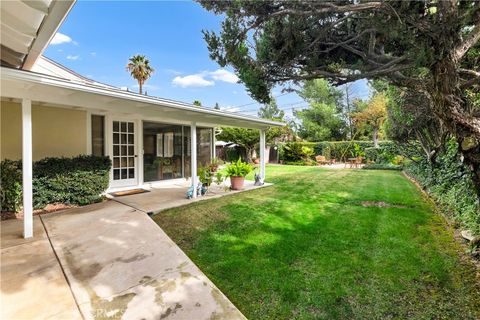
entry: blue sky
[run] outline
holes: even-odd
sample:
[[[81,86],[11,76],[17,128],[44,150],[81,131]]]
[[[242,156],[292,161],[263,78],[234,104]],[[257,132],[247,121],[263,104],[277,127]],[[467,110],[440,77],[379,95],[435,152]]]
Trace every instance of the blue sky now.
[[[134,91],[138,90],[136,83],[124,69],[129,57],[137,53],[145,54],[156,71],[145,87],[149,95],[188,102],[200,100],[203,105],[212,107],[217,101],[221,107],[231,111],[241,111],[254,116],[259,105],[249,97],[243,84],[236,83],[237,79],[230,68],[222,69],[210,58],[201,30],[220,30],[221,18],[205,10],[198,3],[182,1],[155,2],[151,1],[139,2],[77,1],[64,23],[44,54],[54,60],[89,78],[120,87],[127,87]],[[281,95],[281,88],[276,88],[273,93],[277,98],[277,104],[289,114],[292,107],[299,108],[305,105],[295,93]],[[367,99],[369,92],[364,80],[353,84],[351,90],[354,96]]]

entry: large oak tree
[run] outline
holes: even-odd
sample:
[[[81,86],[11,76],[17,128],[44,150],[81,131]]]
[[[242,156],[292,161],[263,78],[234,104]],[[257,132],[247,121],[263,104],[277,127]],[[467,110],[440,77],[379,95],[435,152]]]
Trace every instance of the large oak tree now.
[[[471,97],[478,97],[480,82],[480,2],[451,0],[401,1],[363,1],[359,0],[327,1],[300,0],[296,1],[201,1],[201,5],[208,10],[225,16],[220,33],[208,32],[204,33],[211,57],[222,66],[229,65],[234,67],[240,79],[247,87],[253,97],[262,102],[268,101],[271,88],[277,84],[297,82],[319,78],[326,78],[336,84],[343,84],[363,78],[388,80],[392,84],[425,94],[435,115],[450,133],[458,139],[462,155],[473,171],[476,185],[480,187],[480,117]]]

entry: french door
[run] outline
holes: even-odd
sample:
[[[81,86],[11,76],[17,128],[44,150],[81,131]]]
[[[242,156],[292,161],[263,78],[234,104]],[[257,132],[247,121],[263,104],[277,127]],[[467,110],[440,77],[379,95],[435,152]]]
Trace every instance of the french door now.
[[[112,119],[111,123],[110,138],[110,154],[112,161],[111,181],[110,184],[111,187],[123,187],[138,185],[138,159],[137,136],[137,128],[136,121],[131,121],[119,119]]]

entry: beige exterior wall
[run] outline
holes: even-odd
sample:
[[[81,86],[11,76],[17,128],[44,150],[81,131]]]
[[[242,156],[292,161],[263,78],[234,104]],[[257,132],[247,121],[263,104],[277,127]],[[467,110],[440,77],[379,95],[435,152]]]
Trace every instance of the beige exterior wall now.
[[[87,153],[87,112],[76,110],[63,108],[43,106],[32,104],[33,155],[33,159],[38,160],[48,157],[59,157],[64,156],[69,157]],[[1,149],[1,159],[10,159],[14,160],[21,159],[22,149],[22,136],[21,103],[8,102],[2,101],[0,106],[1,124]]]

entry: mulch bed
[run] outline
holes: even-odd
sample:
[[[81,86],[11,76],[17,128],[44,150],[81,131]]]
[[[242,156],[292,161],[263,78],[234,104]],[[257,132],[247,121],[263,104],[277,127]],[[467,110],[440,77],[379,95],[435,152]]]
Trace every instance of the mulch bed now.
[[[58,211],[71,208],[78,207],[77,205],[69,205],[61,203],[57,203],[59,204],[50,204],[45,207],[46,208],[41,209],[37,209],[33,211],[33,215],[35,216],[36,215],[52,213]],[[2,210],[1,215],[1,219],[2,221],[12,219],[18,219],[23,220],[23,211],[15,212],[7,211],[3,212]]]

